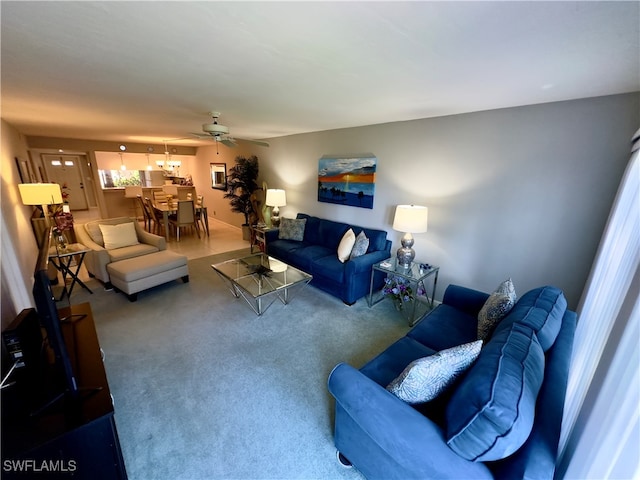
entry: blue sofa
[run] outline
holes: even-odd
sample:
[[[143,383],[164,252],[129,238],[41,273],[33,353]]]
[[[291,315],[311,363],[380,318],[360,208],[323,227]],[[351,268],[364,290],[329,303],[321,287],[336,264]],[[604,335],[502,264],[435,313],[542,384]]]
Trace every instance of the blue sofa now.
[[[555,287],[540,287],[523,295],[486,340],[475,363],[445,392],[430,402],[411,406],[384,389],[413,360],[431,355],[438,351],[477,340],[477,314],[488,297],[485,293],[451,284],[445,292],[443,302],[399,340],[358,370],[344,363],[337,365],[329,376],[328,387],[336,401],[335,444],[341,454],[368,478],[431,479],[553,479],[573,340],[577,317],[567,306],[563,293]]]
[[[369,292],[372,268],[374,264],[390,257],[391,241],[387,239],[387,231],[359,227],[299,213],[297,219],[306,219],[303,241],[279,239],[279,232],[275,230],[267,232],[266,239],[268,254],[308,273],[313,276],[311,284],[342,300],[346,304],[351,305]],[[356,236],[363,230],[369,239],[369,245],[366,254],[341,263],[337,256],[337,248],[343,236],[350,227]],[[374,288],[380,289],[384,282],[384,274],[380,273],[374,277]]]

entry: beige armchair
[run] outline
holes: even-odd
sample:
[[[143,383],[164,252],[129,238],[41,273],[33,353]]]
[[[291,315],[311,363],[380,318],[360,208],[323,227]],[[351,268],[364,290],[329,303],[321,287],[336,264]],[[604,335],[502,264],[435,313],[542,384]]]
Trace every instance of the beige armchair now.
[[[111,287],[107,264],[156,252],[166,249],[166,242],[165,238],[146,231],[133,219],[128,217],[119,217],[114,218],[97,220],[82,224],[76,224],[74,228],[77,240],[91,250],[85,257],[84,264],[90,275],[104,282],[107,288]],[[109,249],[105,248],[105,244],[100,225],[118,225],[128,222],[133,222],[138,243]]]

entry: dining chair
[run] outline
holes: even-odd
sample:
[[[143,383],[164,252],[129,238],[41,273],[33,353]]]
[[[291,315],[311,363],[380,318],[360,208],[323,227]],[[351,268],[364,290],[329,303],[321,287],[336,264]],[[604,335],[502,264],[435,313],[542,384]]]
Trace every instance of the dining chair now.
[[[203,231],[208,235],[209,233],[207,229],[207,223],[205,219],[204,198],[203,195],[197,195],[196,199],[197,198],[195,206],[196,210],[197,220],[202,226]]]
[[[143,215],[144,224],[147,231],[151,232],[152,224],[151,226],[152,219],[151,215],[149,211],[149,207],[146,204],[141,195],[136,195],[136,199],[141,208]]]
[[[148,208],[148,211],[150,215],[151,221],[153,223],[153,227],[150,231],[159,235],[161,235],[164,227],[164,224],[162,219],[158,214],[154,207],[153,203],[149,197],[145,197],[145,202]]]
[[[186,200],[187,201],[178,201],[177,214],[169,216],[169,223],[174,226],[175,226],[177,235],[177,241],[180,241],[180,229],[183,227],[194,227],[196,231],[198,238],[200,238],[200,234],[195,212],[194,202]]]

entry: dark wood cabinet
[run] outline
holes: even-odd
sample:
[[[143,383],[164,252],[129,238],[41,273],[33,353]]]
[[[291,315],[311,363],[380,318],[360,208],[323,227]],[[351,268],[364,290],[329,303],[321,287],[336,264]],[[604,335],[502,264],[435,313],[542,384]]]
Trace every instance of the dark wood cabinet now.
[[[87,303],[59,309],[59,317],[68,319],[61,323],[67,349],[81,390],[77,399],[62,398],[43,408],[60,393],[50,381],[49,362],[45,350],[38,365],[16,371],[15,384],[2,390],[2,478],[91,479],[117,480],[127,478],[114,418],[114,409],[91,311],[90,305]]]

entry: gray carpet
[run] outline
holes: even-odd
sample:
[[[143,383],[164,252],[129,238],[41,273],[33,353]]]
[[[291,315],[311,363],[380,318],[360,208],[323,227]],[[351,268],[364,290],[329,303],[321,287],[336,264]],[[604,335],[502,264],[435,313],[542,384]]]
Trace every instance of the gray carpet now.
[[[129,302],[123,294],[104,291],[96,279],[89,282],[95,293],[91,295],[81,289],[73,291],[72,303],[91,302],[100,342],[106,354],[105,365],[115,403],[116,421],[129,478],[133,480],[164,479],[362,479],[358,471],[341,467],[336,460],[333,439],[334,400],[325,386],[331,369],[342,360],[359,367],[408,331],[408,326],[389,302],[383,302],[370,309],[364,298],[351,307],[311,286],[306,286],[287,306],[277,301],[261,316],[256,316],[243,299],[235,299],[210,267],[212,263],[237,256],[237,251],[189,261],[190,283],[177,281],[140,293],[136,303]]]

